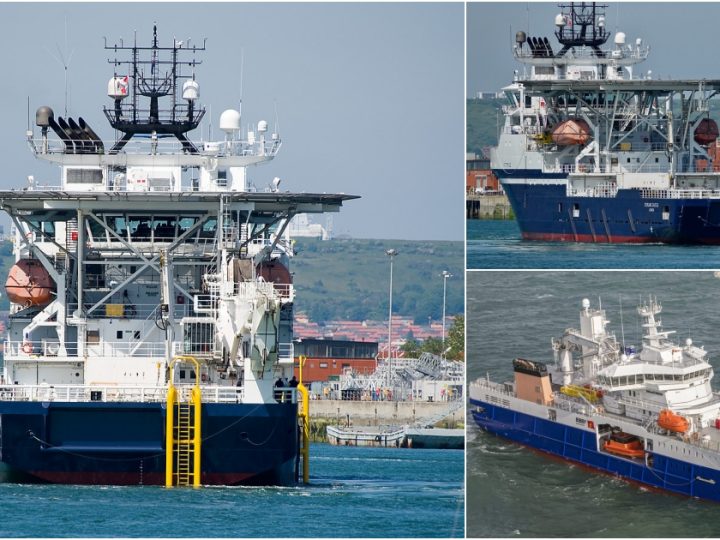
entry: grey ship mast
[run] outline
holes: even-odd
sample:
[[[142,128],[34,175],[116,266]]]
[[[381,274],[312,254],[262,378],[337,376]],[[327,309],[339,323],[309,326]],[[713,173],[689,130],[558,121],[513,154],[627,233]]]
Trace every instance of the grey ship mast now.
[[[108,85],[108,96],[114,99],[114,109],[104,108],[104,112],[112,127],[122,132],[123,136],[109,152],[113,154],[119,152],[133,136],[143,134],[153,136],[173,135],[182,143],[183,151],[197,155],[199,149],[184,135],[198,126],[205,113],[205,108],[195,109],[195,102],[199,97],[199,87],[194,78],[195,67],[202,63],[194,57],[196,52],[205,50],[205,39],[202,46],[183,47],[183,43],[173,39],[173,47],[162,47],[158,45],[157,26],[153,24],[153,38],[151,47],[138,46],[136,40],[132,47],[116,44],[109,47],[105,41],[105,50],[131,52],[131,60],[108,59],[115,67],[114,75]],[[163,97],[171,97],[170,109],[159,109],[159,99]],[[139,101],[140,96],[150,99],[149,109],[141,109]],[[127,66],[127,72],[132,76],[118,76],[118,67]],[[181,66],[189,66],[192,70],[192,75],[182,75]],[[178,100],[178,83],[186,78],[182,86],[182,100]],[[192,59],[181,61],[181,57],[192,53]],[[150,51],[149,59],[142,59],[145,51]],[[130,93],[131,97],[130,105],[123,104]]]

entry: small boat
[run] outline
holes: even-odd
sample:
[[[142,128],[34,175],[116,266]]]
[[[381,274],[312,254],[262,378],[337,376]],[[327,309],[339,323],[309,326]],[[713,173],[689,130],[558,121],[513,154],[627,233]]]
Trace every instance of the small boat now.
[[[675,413],[669,409],[662,409],[660,412],[657,422],[659,427],[677,433],[683,433],[687,432],[690,426],[688,419]]]
[[[338,426],[327,426],[326,430],[328,441],[331,445],[344,446],[363,446],[386,447],[400,447],[405,437],[405,428],[396,426],[386,426],[385,429],[369,426],[354,428],[342,428]]]
[[[640,458],[644,457],[645,453],[642,443],[638,437],[633,435],[621,432],[611,434],[610,438],[603,443],[603,450],[616,455],[629,458]]]
[[[585,120],[576,118],[562,122],[552,131],[552,141],[561,146],[580,145],[586,144],[590,138],[590,128]]]

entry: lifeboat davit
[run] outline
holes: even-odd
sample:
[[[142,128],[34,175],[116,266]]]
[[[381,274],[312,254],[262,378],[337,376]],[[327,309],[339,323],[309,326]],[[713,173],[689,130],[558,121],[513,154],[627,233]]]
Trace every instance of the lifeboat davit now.
[[[657,422],[658,426],[669,431],[680,433],[686,433],[691,425],[688,419],[671,411],[670,409],[662,409],[660,412]]]
[[[9,300],[13,303],[27,307],[34,306],[42,306],[48,304],[52,298],[52,293],[55,289],[55,284],[47,271],[38,259],[21,259],[11,268],[5,286],[6,292]]]
[[[701,145],[708,145],[714,142],[720,134],[717,123],[713,119],[705,118],[698,125],[694,133],[694,141]]]
[[[574,119],[562,122],[553,129],[552,134],[552,139],[554,143],[562,146],[579,145],[584,145],[590,140],[590,128],[586,121],[582,119]]]
[[[292,277],[287,267],[277,260],[272,260],[260,263],[256,269],[257,275],[262,277],[263,280],[275,284],[277,290],[280,295],[285,297],[289,296],[289,287],[292,283]]]
[[[645,453],[642,442],[640,441],[638,437],[622,432],[612,434],[608,440],[604,441],[603,448],[607,452],[624,457],[635,459],[644,457]]]

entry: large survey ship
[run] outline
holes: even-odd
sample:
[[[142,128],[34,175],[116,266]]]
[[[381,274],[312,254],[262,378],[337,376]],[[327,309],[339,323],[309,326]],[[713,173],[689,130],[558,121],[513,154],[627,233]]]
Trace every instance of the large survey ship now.
[[[705,350],[688,339],[681,346],[670,339],[671,332],[662,330],[658,316],[662,306],[652,298],[637,308],[643,331],[642,346],[639,350],[622,344],[608,331],[605,310],[592,308],[586,298],[582,303],[579,329],[568,328],[559,339],[553,339],[554,363],[546,363],[520,358],[513,360],[514,381],[500,383],[481,378],[470,385],[470,411],[477,424],[487,431],[550,454],[632,481],[680,494],[720,501],[720,395],[711,389],[713,370]]]
[[[15,224],[15,263],[5,285],[11,308],[0,393],[0,465],[11,478],[61,483],[198,485],[203,484],[292,484],[297,478],[300,444],[296,388],[275,389],[277,379],[291,377],[294,365],[292,331],[294,290],[288,262],[294,253],[287,228],[295,214],[337,212],[349,195],[280,192],[277,178],[262,190],[255,189],[248,176],[249,167],[274,159],[282,140],[264,121],[247,125],[238,110],[226,109],[218,120],[224,139],[194,143],[187,136],[205,117],[195,76],[205,46],[175,41],[162,47],[154,27],[151,45],[126,44],[106,45],[114,71],[107,87],[111,103],[103,112],[118,136],[113,144],[103,141],[83,118],[61,118],[45,105],[37,110],[35,132],[28,130],[28,142],[37,158],[60,166],[60,185],[50,186],[29,176],[26,188],[0,192],[0,203]]]

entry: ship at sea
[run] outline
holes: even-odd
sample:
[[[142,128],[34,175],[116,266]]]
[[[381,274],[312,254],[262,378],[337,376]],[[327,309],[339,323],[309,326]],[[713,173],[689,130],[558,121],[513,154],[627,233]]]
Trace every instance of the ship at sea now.
[[[720,244],[720,155],[717,150],[718,125],[711,115],[710,101],[720,89],[720,79],[655,79],[650,71],[638,76],[635,68],[648,57],[649,47],[639,38],[629,43],[624,32],[615,32],[611,45],[606,45],[611,35],[606,26],[605,4],[584,2],[562,4],[555,20],[555,49],[546,36],[529,36],[523,31],[516,32],[513,57],[525,66],[522,72],[515,71],[513,83],[503,89],[507,102],[503,109],[505,119],[496,148],[491,150],[491,169],[501,182],[515,214],[523,239],[572,242]]]
[[[35,157],[59,166],[60,178],[53,186],[31,176],[24,188],[0,192],[0,203],[13,222],[15,263],[5,285],[11,306],[0,389],[0,465],[10,479],[58,483],[134,485],[264,484],[289,485],[297,481],[300,457],[308,458],[299,432],[298,401],[304,387],[276,389],[276,381],[293,375],[293,303],[295,294],[289,264],[294,250],[287,230],[294,215],[336,212],[352,195],[283,192],[277,178],[261,189],[255,188],[247,169],[273,159],[282,145],[278,134],[270,132],[268,122],[246,123],[237,109],[226,109],[218,118],[223,140],[194,142],[188,137],[205,115],[196,78],[205,44],[176,41],[161,47],[155,26],[150,46],[124,43],[105,45],[111,69],[107,92],[110,102],[103,112],[116,134],[114,142],[103,141],[83,118],[58,118],[48,105],[36,109],[36,128],[26,134]]]
[[[650,298],[636,308],[643,333],[641,347],[627,346],[607,329],[609,322],[603,309],[592,307],[588,299],[582,300],[579,329],[570,328],[551,342],[555,361],[546,363],[522,358],[513,360],[514,380],[503,383],[492,382],[489,377],[472,382],[469,392],[471,416],[482,429],[529,447],[629,481],[688,496],[720,501],[720,394],[712,390],[713,369],[707,358],[707,352],[687,338],[682,345],[670,339],[672,331],[663,331],[659,318],[662,308],[656,299]]]

